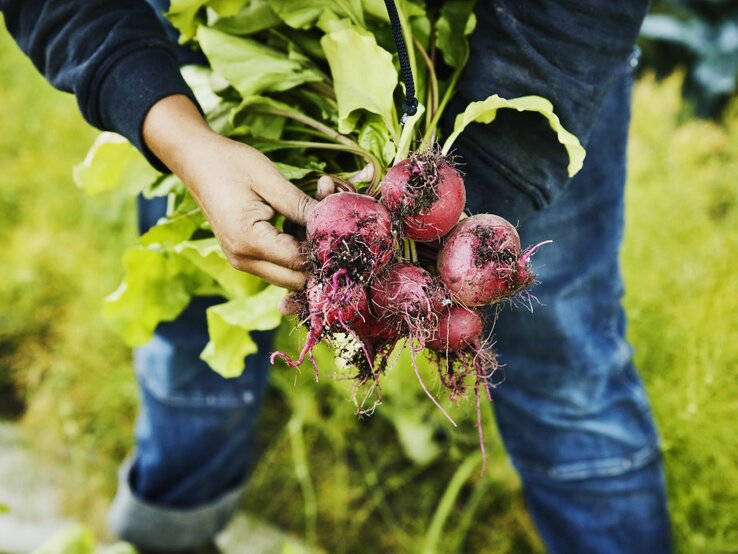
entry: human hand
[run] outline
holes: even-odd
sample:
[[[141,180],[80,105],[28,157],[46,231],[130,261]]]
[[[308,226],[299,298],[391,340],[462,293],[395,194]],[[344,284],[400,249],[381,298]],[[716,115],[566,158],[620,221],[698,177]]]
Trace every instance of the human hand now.
[[[217,134],[210,129],[193,103],[186,96],[171,96],[161,100],[151,108],[144,122],[144,140],[153,153],[184,182],[205,214],[227,258],[235,268],[258,276],[273,284],[293,290],[303,288],[306,278],[304,271],[305,258],[300,249],[299,241],[291,234],[280,231],[269,222],[277,213],[302,226],[318,202],[304,193],[283,177],[267,157],[255,149]]]

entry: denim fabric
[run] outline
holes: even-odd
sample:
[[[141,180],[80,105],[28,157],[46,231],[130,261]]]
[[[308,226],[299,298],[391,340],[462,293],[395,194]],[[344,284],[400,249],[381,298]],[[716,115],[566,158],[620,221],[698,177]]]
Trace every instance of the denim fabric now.
[[[136,450],[133,457],[122,467],[118,493],[109,514],[110,529],[119,537],[146,548],[187,548],[207,543],[235,512],[242,487],[254,462],[254,431],[267,385],[269,362],[267,356],[249,357],[243,375],[235,379],[225,379],[213,372],[198,356],[207,342],[205,311],[208,306],[224,301],[220,298],[195,298],[177,320],[160,325],[152,341],[135,352],[135,366],[141,394],[141,403],[136,428]],[[253,337],[261,352],[270,352],[272,332],[254,332]],[[141,210],[141,226],[147,228],[146,214],[153,214],[151,210]]]
[[[525,309],[503,310],[494,328],[501,362],[505,365],[505,382],[492,392],[497,422],[512,461],[522,478],[526,503],[550,553],[662,553],[670,551],[670,531],[657,434],[641,382],[631,362],[632,351],[625,339],[625,316],[621,303],[623,288],[619,264],[619,251],[622,237],[627,128],[629,123],[632,57],[625,72],[610,91],[592,135],[584,168],[572,181],[564,194],[548,209],[536,213],[519,229],[523,245],[553,239],[553,244],[542,247],[533,259],[541,283],[532,290],[537,300],[532,314]],[[495,210],[493,205],[476,207],[482,210]]]

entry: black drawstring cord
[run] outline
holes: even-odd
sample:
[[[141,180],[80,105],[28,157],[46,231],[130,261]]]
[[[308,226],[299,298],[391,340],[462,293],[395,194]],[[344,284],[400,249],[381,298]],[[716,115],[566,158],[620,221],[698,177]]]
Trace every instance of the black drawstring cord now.
[[[401,121],[403,126],[408,117],[416,114],[418,105],[418,101],[415,97],[415,87],[410,63],[399,17],[394,0],[385,0],[385,2],[391,25],[391,29],[398,54],[402,81],[405,85],[406,91],[405,99],[402,106],[403,114]]]

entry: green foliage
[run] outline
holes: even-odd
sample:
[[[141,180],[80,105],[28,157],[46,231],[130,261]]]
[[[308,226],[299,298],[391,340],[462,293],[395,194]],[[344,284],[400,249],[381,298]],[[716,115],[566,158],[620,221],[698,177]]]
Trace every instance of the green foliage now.
[[[683,89],[685,96],[694,102],[697,114],[704,117],[715,117],[719,115],[728,98],[735,93],[738,85],[738,3],[733,0],[667,0],[656,4],[656,13],[647,16],[641,31],[644,47],[646,63],[655,67],[662,74],[667,74],[680,65],[686,67],[687,73]]]
[[[457,116],[452,134],[447,138],[443,146],[443,154],[449,153],[456,137],[472,122],[489,123],[495,120],[498,109],[514,109],[518,111],[529,111],[538,112],[546,118],[560,143],[564,146],[569,156],[568,173],[570,177],[574,176],[582,167],[585,155],[585,151],[576,136],[566,130],[561,124],[559,118],[553,113],[553,106],[548,100],[535,96],[530,96],[507,100],[496,95],[492,95],[483,101],[473,102],[467,107],[463,113]]]
[[[349,133],[355,129],[362,112],[369,112],[379,115],[386,126],[395,136],[399,135],[397,117],[393,102],[393,93],[398,81],[391,54],[376,44],[374,36],[349,28],[327,34],[322,38],[321,43],[331,69],[338,108],[339,118],[338,132]],[[368,79],[366,71],[371,72]]]
[[[93,144],[83,162],[74,167],[73,176],[76,185],[86,193],[92,195],[120,189],[136,193],[140,192],[145,186],[155,181],[159,174],[126,139],[114,133],[105,132],[99,135]]]
[[[470,35],[476,26],[476,17],[472,11],[475,3],[473,0],[452,0],[443,4],[440,16],[436,26],[436,43],[443,56],[445,63],[451,67],[455,67],[466,64],[469,54],[469,46],[467,41],[457,39],[458,37]]]
[[[243,361],[246,356],[257,352],[257,346],[248,333],[255,330],[269,330],[279,326],[282,316],[278,309],[279,300],[286,294],[277,287],[270,286],[255,295],[229,301],[212,307],[207,310],[208,331],[211,339],[202,353],[202,357],[212,368],[225,377],[239,376],[243,370]]]
[[[734,100],[726,110],[724,127],[702,121],[681,121],[678,76],[658,85],[649,76],[636,89],[630,160],[628,207],[624,261],[630,327],[629,336],[635,347],[635,360],[646,382],[662,437],[674,530],[679,552],[738,552],[738,444],[730,425],[738,415],[738,378],[734,369],[738,361],[738,320],[734,315],[738,309],[738,263],[734,255],[738,246],[738,161],[733,153],[738,149],[738,104]]]
[[[321,75],[302,60],[290,59],[280,52],[253,40],[233,36],[201,25],[197,33],[197,39],[213,68],[231,84],[242,96],[247,97],[269,91],[284,91],[306,82],[321,81]]]

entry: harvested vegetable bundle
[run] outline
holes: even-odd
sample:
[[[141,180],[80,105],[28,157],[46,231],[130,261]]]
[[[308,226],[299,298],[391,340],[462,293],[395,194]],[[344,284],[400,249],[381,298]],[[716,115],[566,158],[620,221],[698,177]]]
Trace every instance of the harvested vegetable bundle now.
[[[506,241],[494,239],[501,231],[478,226],[470,242],[465,230],[471,223],[456,225],[466,203],[462,179],[449,157],[455,140],[469,123],[492,123],[500,109],[536,112],[545,118],[569,155],[570,176],[581,168],[584,152],[576,138],[564,129],[547,99],[531,96],[508,100],[495,95],[470,105],[457,116],[451,134],[437,147],[438,124],[454,93],[468,56],[468,36],[476,26],[471,2],[449,2],[430,13],[423,2],[399,2],[394,26],[380,2],[315,3],[197,0],[172,0],[169,18],[181,33],[181,42],[190,42],[208,58],[212,69],[186,68],[184,72],[215,131],[264,152],[284,176],[307,193],[314,194],[319,178],[327,175],[347,191],[330,196],[316,209],[307,232],[311,280],[295,300],[300,321],[309,329],[305,348],[293,358],[287,353],[274,355],[294,365],[310,357],[315,344],[328,340],[355,371],[356,382],[378,384],[394,346],[404,338],[413,356],[423,349],[438,361],[440,380],[455,400],[473,385],[478,397],[495,366],[489,338],[484,335],[481,312],[476,307],[513,296],[534,280],[527,266],[534,249],[491,251],[475,262],[459,253],[466,243],[502,244]],[[159,175],[126,143],[108,134],[101,137],[75,173],[77,184],[94,192],[119,186],[148,197],[167,196],[169,213],[124,255],[125,277],[119,289],[108,298],[103,312],[131,346],[148,343],[158,323],[176,319],[194,296],[222,296],[226,301],[207,310],[210,341],[200,356],[215,370],[227,377],[241,375],[245,358],[258,350],[249,332],[276,328],[283,320],[278,305],[285,291],[231,268],[198,206],[177,177]],[[407,55],[399,56],[405,82],[404,123],[399,123],[400,88],[395,53],[397,36],[405,36]],[[403,292],[403,304],[392,284],[399,274],[415,292]],[[470,273],[460,267],[473,267],[480,276],[493,276],[492,284],[466,279]],[[440,79],[436,69],[441,63],[452,69],[447,79]]]
[[[346,335],[355,347],[335,350],[345,363],[356,367],[357,387],[370,379],[381,395],[380,376],[385,370],[388,352],[402,339],[408,347],[414,372],[423,391],[451,422],[455,423],[424,383],[417,366],[416,355],[427,350],[436,361],[440,381],[453,402],[465,396],[471,380],[475,397],[480,448],[484,452],[481,412],[482,395],[491,400],[492,377],[498,367],[489,336],[485,338],[482,307],[496,305],[524,292],[535,281],[529,262],[540,244],[522,252],[518,233],[510,222],[496,215],[480,214],[458,221],[463,212],[465,195],[463,177],[436,148],[414,153],[391,168],[377,187],[380,203],[371,196],[348,192],[333,193],[320,203],[309,220],[305,248],[311,262],[308,269],[310,276],[306,289],[294,296],[300,323],[308,328],[307,340],[298,358],[293,360],[284,352],[274,352],[272,362],[281,357],[291,366],[299,366],[309,354],[318,380],[319,370],[311,351],[320,341],[345,345]],[[430,270],[421,267],[413,240],[420,238],[434,242],[425,250],[436,255],[424,260]],[[360,413],[368,410],[354,398]]]

